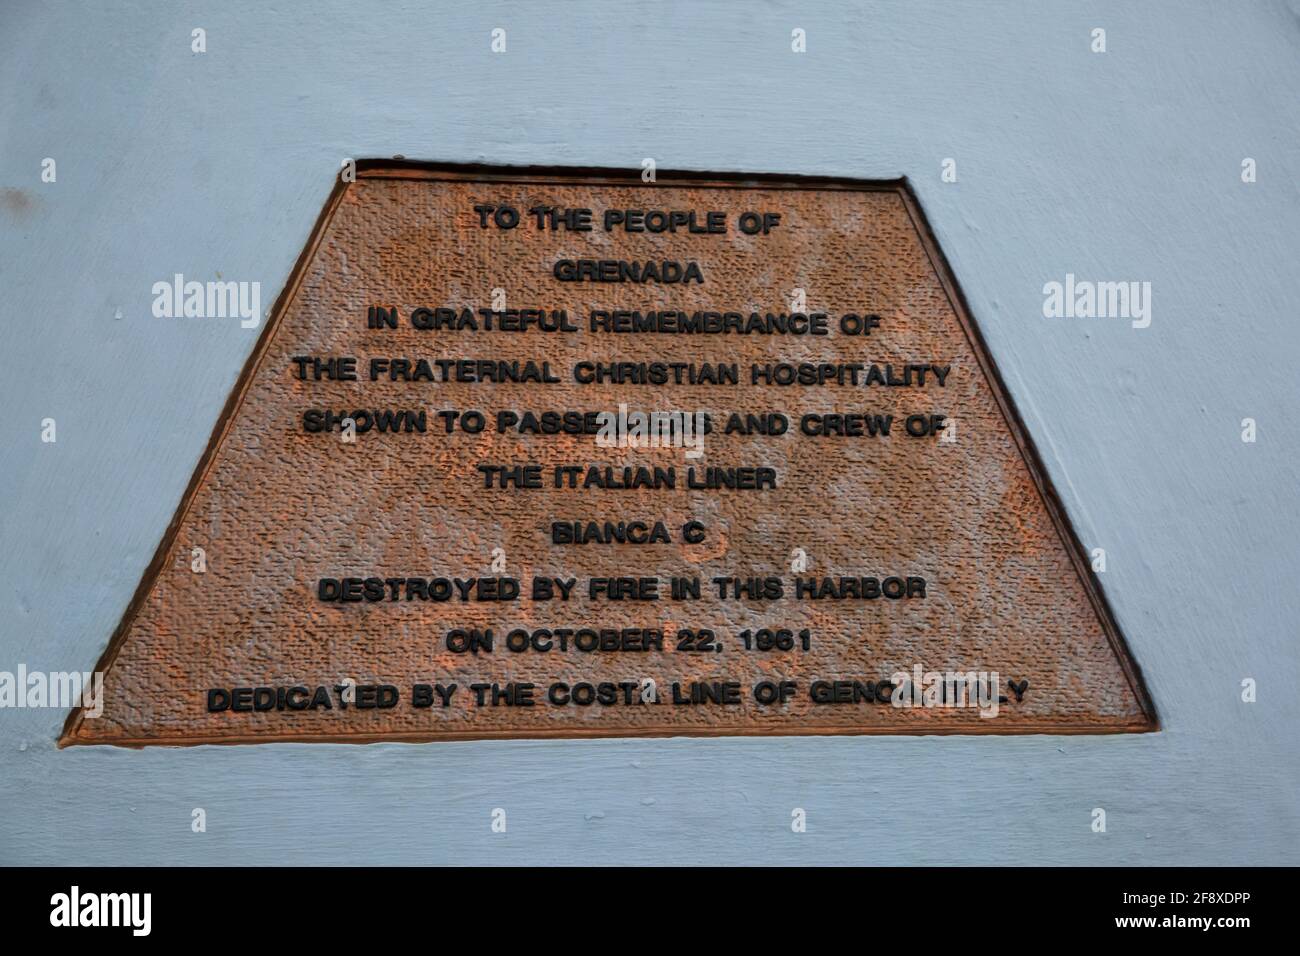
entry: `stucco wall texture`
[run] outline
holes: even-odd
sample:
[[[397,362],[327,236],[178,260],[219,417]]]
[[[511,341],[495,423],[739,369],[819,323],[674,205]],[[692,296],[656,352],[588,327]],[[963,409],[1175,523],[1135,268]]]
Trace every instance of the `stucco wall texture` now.
[[[887,863],[1300,863],[1298,594],[1295,267],[1300,258],[1300,8],[1295,4],[742,4],[388,5],[369,13],[354,2],[299,6],[10,2],[0,9],[0,385],[0,672],[89,670],[100,657],[167,525],[258,333],[234,320],[156,319],[151,286],[174,275],[260,282],[266,308],[284,285],[346,157],[635,168],[652,156],[660,168],[909,179],[1083,544],[1107,551],[1101,583],[1161,716],[1159,733],[1115,736],[686,738],[178,748],[55,747],[67,710],[0,708],[0,863],[478,862]],[[1121,319],[1044,318],[1043,285],[1073,275],[1083,280],[1151,282],[1151,325]],[[791,832],[792,809],[806,811],[807,832]],[[493,809],[507,810],[507,832],[492,832]],[[791,52],[793,29],[806,31],[807,52]],[[43,420],[55,419],[58,441],[42,442]],[[1106,809],[1106,833],[1093,832],[1093,809]],[[56,181],[41,181],[44,159],[57,161]],[[1244,679],[1257,681],[1257,701],[1242,701]],[[506,52],[491,52],[495,28],[505,29]],[[194,809],[206,811],[206,833],[191,830]]]

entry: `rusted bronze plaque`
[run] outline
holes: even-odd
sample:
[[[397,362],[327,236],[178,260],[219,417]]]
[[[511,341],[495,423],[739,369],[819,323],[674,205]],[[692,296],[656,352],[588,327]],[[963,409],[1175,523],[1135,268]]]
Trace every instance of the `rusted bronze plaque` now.
[[[287,740],[353,741],[635,735],[1116,732],[1152,730],[1155,716],[1100,591],[906,185],[746,178],[536,173],[376,164],[337,188],[234,393],[154,562],[105,654],[102,713],[73,713],[63,743],[174,744]]]

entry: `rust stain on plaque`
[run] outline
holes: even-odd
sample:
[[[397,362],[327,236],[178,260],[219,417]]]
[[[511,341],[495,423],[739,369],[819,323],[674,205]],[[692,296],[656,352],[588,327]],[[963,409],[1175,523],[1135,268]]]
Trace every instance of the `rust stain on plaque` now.
[[[1112,733],[1155,729],[1154,711],[1103,598],[926,225],[904,184],[725,176],[663,176],[655,185],[605,170],[564,173],[374,164],[335,191],[250,360],[155,558],[105,654],[102,714],[72,713],[61,742],[139,745],[290,740],[354,741],[641,735],[948,733]],[[593,436],[497,432],[497,412],[617,411],[622,402],[632,411],[709,412],[714,426],[695,460],[679,447],[599,447]],[[790,313],[793,290],[805,291],[804,312],[827,314],[827,335],[591,331],[593,311]],[[374,358],[546,363],[555,383],[369,380]],[[736,365],[740,384],[580,384],[573,373],[578,362]],[[552,270],[559,259],[697,262],[703,284],[559,281]],[[721,211],[726,234],[605,230],[605,210]],[[675,468],[677,488],[555,488],[555,468],[567,466]],[[550,522],[664,522],[669,544],[554,544]],[[308,432],[304,412],[425,411],[427,432]],[[578,332],[485,330],[479,311],[502,307],[564,311]],[[858,384],[751,384],[753,365],[860,368]],[[685,487],[688,468],[774,468],[776,488],[696,490]],[[512,601],[431,600],[442,579],[517,579],[521,597]],[[402,579],[396,600],[324,601],[321,579]],[[658,578],[660,600],[590,599],[592,578]],[[539,231],[526,211],[537,206],[592,209],[592,231]],[[473,309],[479,330],[420,330],[411,315],[417,308]],[[484,488],[483,464],[540,466],[538,489]],[[303,379],[298,357],[356,358],[357,381]],[[802,425],[838,416],[893,416],[889,435],[870,436],[869,418],[837,421],[865,434],[807,436]],[[722,433],[730,413],[787,416],[783,435]],[[973,706],[957,707],[930,674],[988,674],[968,688]],[[475,205],[513,206],[525,216],[514,230],[481,224]],[[531,599],[535,578],[576,579],[569,601]],[[483,432],[444,431],[445,410],[484,412]],[[448,632],[493,632],[494,644],[475,653],[449,648]],[[956,426],[914,438],[905,425],[909,416],[943,415]],[[622,650],[582,649],[584,628],[617,632]],[[744,212],[780,214],[766,235],[737,228]],[[751,582],[767,596],[719,596],[717,578]],[[398,328],[367,328],[370,306],[396,306]],[[671,600],[671,579],[700,579],[700,600]],[[842,334],[846,314],[879,318],[869,335]],[[910,364],[931,369],[925,381],[900,385]],[[703,523],[704,541],[682,540],[688,521]],[[509,633],[528,635],[529,650],[507,649]],[[206,553],[206,573],[192,570],[194,548]],[[431,688],[457,685],[446,706]]]

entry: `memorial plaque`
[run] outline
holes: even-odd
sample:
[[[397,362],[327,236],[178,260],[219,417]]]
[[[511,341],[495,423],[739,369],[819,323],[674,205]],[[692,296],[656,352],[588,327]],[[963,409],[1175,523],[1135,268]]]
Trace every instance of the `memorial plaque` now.
[[[509,171],[375,164],[336,189],[228,404],[158,553],[104,656],[102,713],[74,712],[61,743],[192,744],[209,742],[426,740],[527,737],[917,733],[1105,733],[1153,730],[1155,714],[1102,594],[925,223],[904,184],[729,177]]]

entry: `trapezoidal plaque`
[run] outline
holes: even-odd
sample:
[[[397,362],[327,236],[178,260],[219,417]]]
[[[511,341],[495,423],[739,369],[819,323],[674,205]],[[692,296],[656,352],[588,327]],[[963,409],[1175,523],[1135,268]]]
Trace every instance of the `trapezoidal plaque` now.
[[[164,744],[608,736],[1130,732],[1155,729],[1154,712],[1099,588],[918,208],[904,184],[745,177],[542,172],[373,164],[335,190],[233,393],[157,554],[103,657],[103,705],[73,712],[60,743]]]

